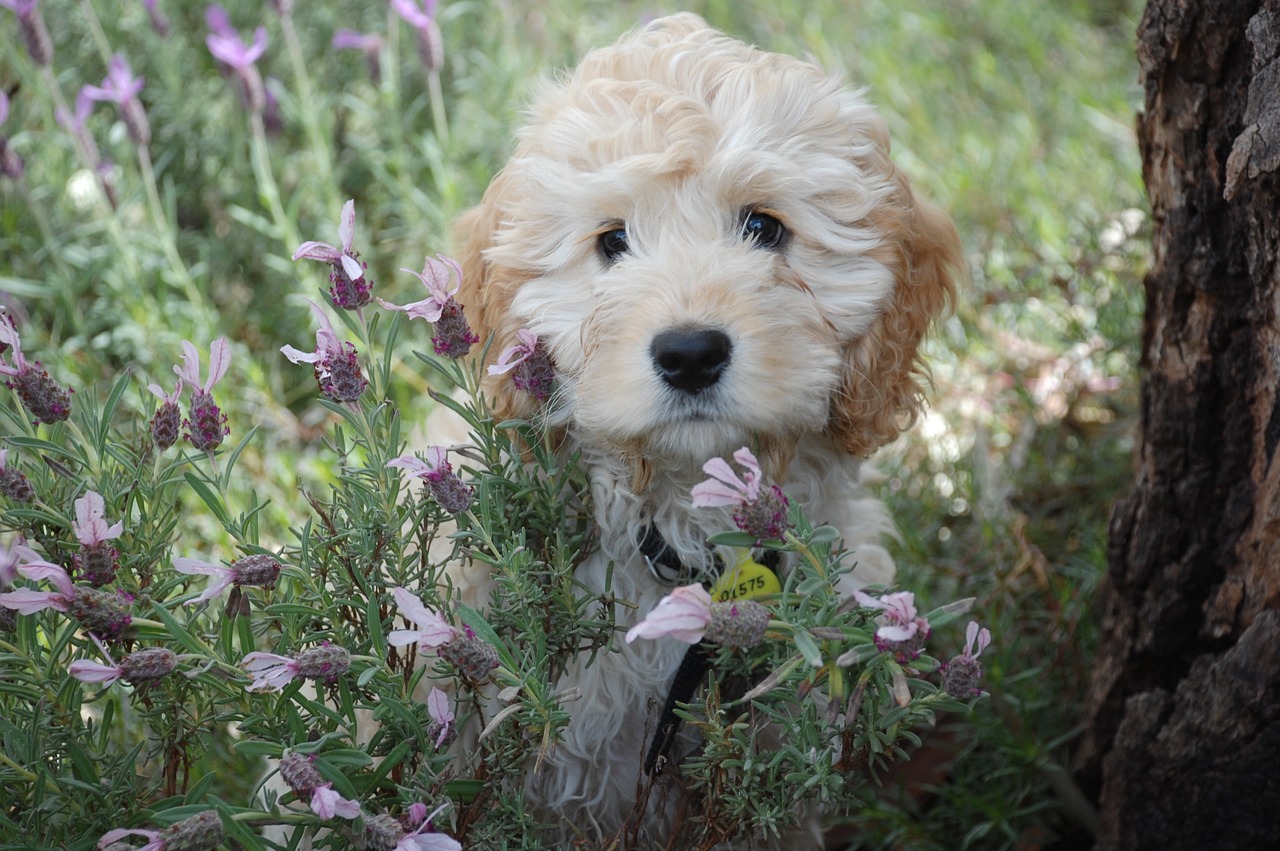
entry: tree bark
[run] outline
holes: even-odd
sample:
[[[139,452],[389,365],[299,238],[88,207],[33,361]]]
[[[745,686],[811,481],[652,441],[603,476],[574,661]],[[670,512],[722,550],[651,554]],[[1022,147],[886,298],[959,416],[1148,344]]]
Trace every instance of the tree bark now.
[[[1137,128],[1153,216],[1154,265],[1145,282],[1141,434],[1135,453],[1135,486],[1112,514],[1107,577],[1101,592],[1102,638],[1086,706],[1086,729],[1078,752],[1079,780],[1100,803],[1099,849],[1280,849],[1280,466],[1275,457],[1280,434],[1280,326],[1277,321],[1280,289],[1280,0],[1150,0],[1139,29],[1138,53],[1146,102]]]

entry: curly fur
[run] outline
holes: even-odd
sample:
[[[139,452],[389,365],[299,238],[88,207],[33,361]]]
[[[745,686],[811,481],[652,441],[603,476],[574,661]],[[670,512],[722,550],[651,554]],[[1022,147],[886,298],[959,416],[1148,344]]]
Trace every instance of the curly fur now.
[[[544,408],[500,377],[486,388],[501,417],[538,416],[587,464],[601,546],[576,572],[586,588],[603,589],[606,565],[614,563],[614,592],[638,605],[619,614],[622,628],[647,613],[670,588],[656,581],[637,554],[635,542],[650,523],[690,562],[703,560],[707,535],[731,527],[726,512],[691,507],[689,492],[706,460],[751,445],[783,488],[816,521],[838,526],[859,562],[847,588],[892,581],[894,565],[880,543],[893,528],[881,504],[864,492],[861,459],[911,425],[922,403],[925,375],[917,349],[930,324],[950,304],[963,261],[955,229],[945,214],[918,199],[891,160],[885,123],[862,96],[807,62],[758,50],[708,28],[694,15],[667,17],[587,56],[573,73],[541,87],[509,162],[460,224],[463,305],[480,334],[494,334],[490,358],[514,343],[521,327],[536,332],[554,362],[558,389]],[[563,741],[526,788],[530,804],[563,825],[561,839],[627,837],[643,848],[664,842],[681,807],[677,768],[646,799],[640,766],[654,714],[686,647],[671,639],[623,644],[565,676],[581,692]],[[650,359],[651,340],[666,329],[687,327],[719,328],[732,340],[732,357],[716,385],[695,395],[665,385]],[[745,210],[764,210],[787,226],[791,238],[779,251],[765,250],[740,235]],[[489,584],[483,564],[459,565],[453,582],[472,605],[483,605]],[[598,235],[625,223],[631,251],[611,264],[597,250]],[[813,830],[778,843],[796,849],[816,842]],[[770,845],[742,837],[743,848]]]

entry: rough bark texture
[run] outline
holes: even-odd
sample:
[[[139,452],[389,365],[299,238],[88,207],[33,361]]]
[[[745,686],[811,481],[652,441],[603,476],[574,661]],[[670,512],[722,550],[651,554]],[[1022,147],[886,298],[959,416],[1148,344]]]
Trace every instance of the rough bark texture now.
[[[1103,638],[1087,703],[1078,778],[1098,799],[1102,823],[1098,849],[1280,849],[1280,463],[1275,462],[1280,429],[1280,327],[1277,322],[1280,279],[1280,1],[1150,0],[1139,30],[1138,52],[1147,102],[1138,129],[1154,222],[1155,264],[1145,282],[1143,411],[1134,489],[1112,515],[1108,578],[1102,593]]]

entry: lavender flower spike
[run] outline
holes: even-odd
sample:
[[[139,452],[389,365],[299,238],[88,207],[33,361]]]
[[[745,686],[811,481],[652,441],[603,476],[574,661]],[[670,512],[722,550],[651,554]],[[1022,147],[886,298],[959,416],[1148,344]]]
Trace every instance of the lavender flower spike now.
[[[692,503],[695,507],[734,506],[733,517],[739,528],[760,540],[780,538],[791,526],[787,517],[788,499],[776,485],[764,488],[761,465],[748,448],[744,447],[733,453],[733,458],[744,470],[744,477],[740,479],[727,462],[720,458],[712,458],[704,464],[703,469],[711,478],[694,486],[691,491]]]
[[[81,545],[80,551],[74,555],[73,564],[78,574],[93,587],[100,587],[109,583],[115,578],[119,556],[119,550],[107,543],[123,534],[123,521],[110,526],[105,522],[105,503],[100,494],[89,490],[84,496],[75,501],[76,519],[72,524],[72,530]]]
[[[367,265],[360,261],[358,252],[353,251],[355,216],[354,199],[347,201],[342,208],[338,230],[340,247],[317,241],[308,241],[299,246],[292,256],[292,260],[307,259],[316,260],[330,264],[330,295],[337,307],[348,310],[356,310],[371,302],[371,285],[364,276]]]
[[[53,424],[67,419],[70,414],[70,390],[63,388],[54,381],[38,361],[28,362],[22,351],[19,336],[15,328],[7,318],[0,318],[0,344],[8,345],[8,351],[2,353],[12,355],[12,364],[7,363],[0,354],[0,375],[11,376],[4,383],[18,395],[24,407],[33,417],[36,423]]]
[[[182,366],[174,366],[174,371],[182,381],[193,387],[188,416],[184,423],[187,429],[186,437],[196,449],[211,452],[218,447],[229,430],[226,425],[227,419],[210,395],[213,387],[226,373],[231,359],[228,340],[224,336],[214,340],[210,347],[209,371],[206,380],[201,383],[199,354],[193,343],[183,340]]]
[[[244,103],[252,112],[260,114],[266,106],[266,95],[262,80],[255,63],[265,52],[267,45],[267,31],[263,26],[255,29],[253,43],[246,44],[235,29],[231,26],[226,12],[222,7],[214,5],[206,8],[206,21],[212,32],[206,37],[206,44],[214,58],[226,65],[241,83]]]
[[[38,9],[37,0],[0,0],[0,5],[13,11],[17,16],[20,33],[32,61],[41,66],[48,66],[52,57],[52,43],[46,26]]]
[[[512,372],[512,380],[516,387],[543,401],[550,397],[554,381],[554,367],[546,350],[535,333],[528,329],[517,330],[518,343],[502,352],[497,363],[488,367],[488,374],[494,376]]]
[[[145,110],[137,97],[144,85],[144,79],[133,75],[126,59],[119,53],[110,60],[107,76],[100,87],[88,85],[82,87],[81,94],[90,101],[111,102],[118,105],[132,141],[141,148],[150,141],[150,130]]]
[[[292,363],[312,363],[317,383],[323,395],[336,402],[351,403],[356,401],[368,385],[361,372],[356,350],[351,343],[341,343],[330,321],[318,304],[308,299],[308,303],[318,320],[320,327],[316,334],[316,349],[312,352],[304,352],[288,344],[279,349]]]

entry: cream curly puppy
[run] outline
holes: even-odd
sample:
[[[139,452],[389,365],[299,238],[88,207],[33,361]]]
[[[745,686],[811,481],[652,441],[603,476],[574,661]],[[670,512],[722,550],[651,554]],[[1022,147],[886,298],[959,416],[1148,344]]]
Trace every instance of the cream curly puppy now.
[[[922,401],[922,370],[916,351],[931,322],[947,308],[963,263],[957,232],[943,212],[918,199],[891,160],[885,123],[861,95],[807,62],[750,48],[687,14],[664,18],[585,58],[574,72],[539,91],[512,158],[462,223],[462,303],[480,334],[495,334],[491,357],[517,343],[521,328],[534,333],[554,364],[556,391],[544,406],[500,377],[489,388],[502,417],[525,416],[547,423],[588,466],[600,548],[576,570],[586,588],[603,590],[608,564],[613,563],[613,593],[638,605],[619,614],[623,632],[673,589],[714,571],[705,539],[732,526],[727,509],[693,508],[690,495],[706,461],[752,446],[768,474],[813,520],[840,528],[858,563],[847,588],[892,581],[894,567],[880,540],[893,529],[881,504],[862,490],[860,460],[911,424]],[[540,815],[563,825],[561,840],[627,838],[641,848],[665,844],[680,810],[678,742],[664,771],[651,781],[642,767],[656,723],[652,706],[661,703],[688,646],[670,638],[626,644],[619,638],[613,651],[569,672],[566,683],[581,690],[563,740],[526,789]],[[453,578],[465,601],[482,607],[490,585],[483,565],[461,566]],[[789,850],[818,845],[811,825],[805,837],[775,841]],[[741,847],[769,847],[769,841],[743,837]]]

